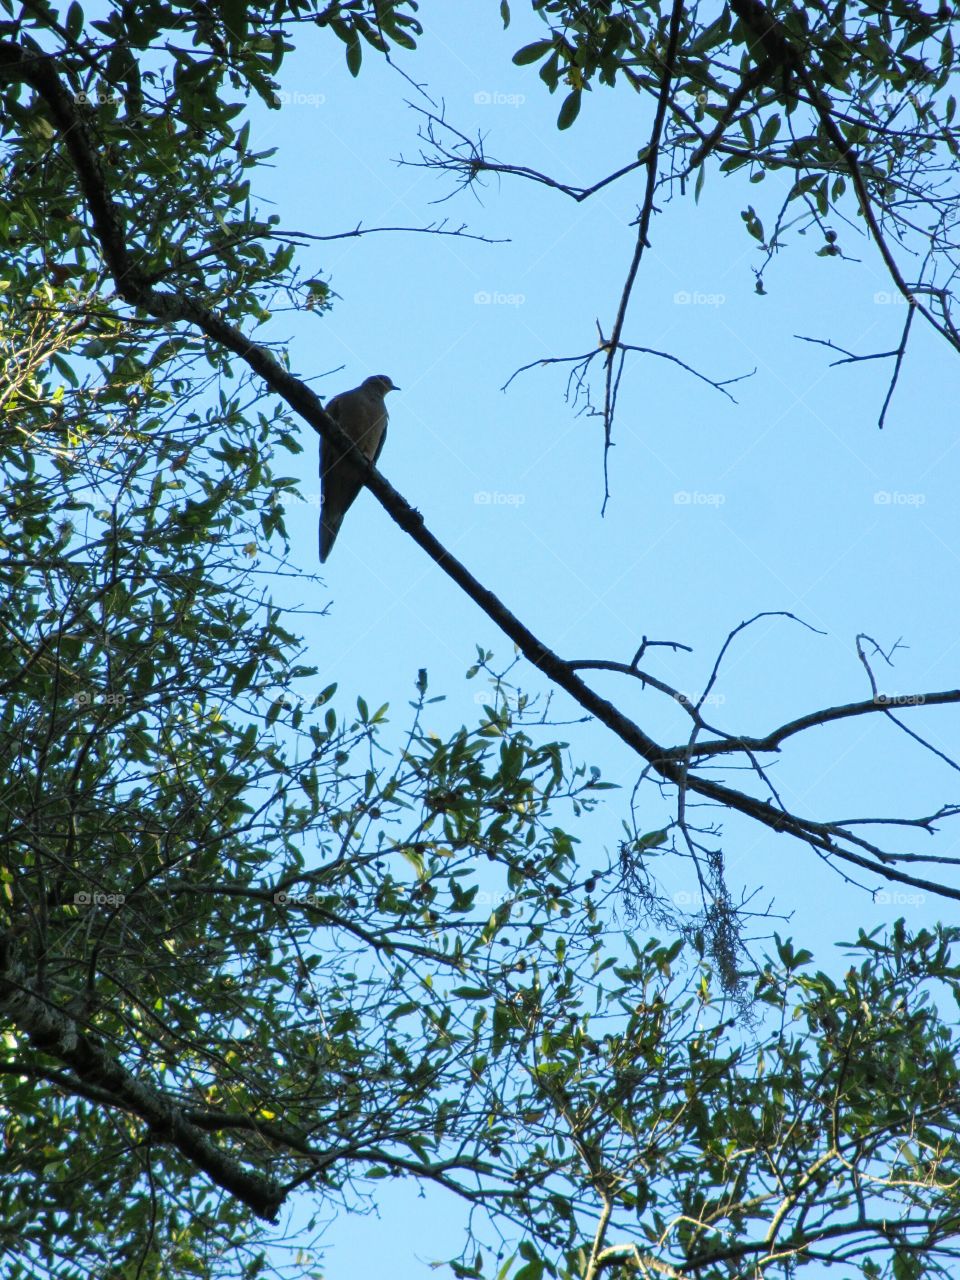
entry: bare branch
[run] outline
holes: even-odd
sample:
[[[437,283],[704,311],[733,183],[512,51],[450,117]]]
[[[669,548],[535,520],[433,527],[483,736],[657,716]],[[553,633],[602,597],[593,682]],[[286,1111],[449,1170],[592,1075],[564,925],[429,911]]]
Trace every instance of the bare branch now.
[[[622,343],[619,348],[622,353],[630,352],[655,356],[675,364],[698,379],[722,393],[734,404],[738,403],[735,397],[727,390],[729,386],[753,376],[756,372],[756,368],[747,373],[718,380],[709,377],[671,353],[646,347]],[[609,356],[609,344],[602,342],[600,347],[584,354],[558,357],[544,357],[521,366],[515,370],[501,388],[504,392],[518,376],[533,369],[556,364],[571,364],[581,367],[584,374],[594,358],[601,355]]]
[[[823,726],[832,722],[861,715],[882,712],[890,716],[890,705],[911,706],[950,705],[960,702],[960,689],[890,697],[879,693],[871,700],[827,708],[812,712],[786,723],[763,737],[732,736],[715,742],[704,742],[691,747],[686,746],[670,748],[666,754],[679,758],[689,753],[699,757],[739,751],[743,749],[762,753],[778,751],[784,740],[810,728]],[[944,756],[945,760],[954,768],[954,762]]]
[[[887,412],[898,381],[906,349],[915,308],[912,304],[908,310],[899,346],[897,350],[894,369],[881,411],[878,423],[879,430],[883,428]]]
[[[796,334],[797,339],[813,344],[822,345],[832,350],[841,352],[844,358],[831,362],[830,367],[836,367],[844,364],[862,362],[877,359],[884,359],[891,358],[897,355],[897,349],[889,351],[862,355],[857,355],[841,347],[829,340],[820,339]]]
[[[510,164],[491,159],[485,154],[482,135],[473,140],[447,121],[445,117],[408,102],[409,107],[425,118],[425,131],[420,131],[419,138],[433,149],[434,154],[429,156],[422,153],[420,161],[398,160],[402,166],[436,169],[457,174],[460,178],[459,189],[469,186],[483,173],[518,177],[555,190],[579,203],[620,179],[645,165],[645,158],[632,161],[587,187],[564,183],[528,166]],[[449,133],[454,140],[452,145],[443,144],[440,137],[441,130]]]
[[[895,350],[863,355],[857,355],[848,351],[829,340],[814,338],[801,335],[793,335],[800,340],[814,344],[821,345],[842,353],[842,358],[831,362],[831,367],[880,359],[895,358],[895,365],[881,410],[878,422],[879,429],[883,428],[888,408],[898,381],[907,345],[915,308],[912,304],[908,310],[899,345]]]
[[[607,347],[606,384],[604,403],[604,510],[609,497],[608,476],[608,458],[610,449],[615,392],[614,375],[614,355],[619,350],[629,301],[648,237],[658,173],[659,151],[674,72],[674,66],[679,38],[681,21],[685,7],[682,0],[674,0],[670,23],[670,28],[656,112],[650,138],[644,153],[647,170],[646,192],[638,221],[636,245]]]
[[[316,234],[295,230],[283,230],[277,229],[270,232],[270,239],[277,239],[322,242],[361,237],[366,235],[390,233],[426,234],[436,236],[447,236],[478,241],[489,244],[503,244],[511,242],[509,238],[493,238],[467,231],[465,222],[455,228],[446,228],[447,219],[423,227],[407,226],[393,226],[363,227],[359,222],[353,230],[328,234]]]

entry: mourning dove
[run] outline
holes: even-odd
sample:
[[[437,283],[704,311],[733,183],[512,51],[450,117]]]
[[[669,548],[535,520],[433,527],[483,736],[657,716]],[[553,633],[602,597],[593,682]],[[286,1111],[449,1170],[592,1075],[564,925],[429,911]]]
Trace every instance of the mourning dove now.
[[[390,390],[399,390],[387,375],[375,375],[367,378],[359,387],[335,396],[325,406],[326,411],[351,440],[374,465],[384,444],[388,419],[384,398]],[[345,515],[362,487],[362,478],[359,468],[326,440],[320,439],[320,469],[322,502],[319,538],[319,552],[321,564],[327,559]]]

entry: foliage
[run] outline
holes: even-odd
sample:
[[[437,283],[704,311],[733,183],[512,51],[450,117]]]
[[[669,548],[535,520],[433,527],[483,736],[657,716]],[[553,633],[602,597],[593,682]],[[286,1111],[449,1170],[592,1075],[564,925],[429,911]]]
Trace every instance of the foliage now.
[[[913,3],[793,4],[788,0],[741,0],[725,5],[681,5],[675,40],[670,37],[674,15],[642,0],[582,4],[575,0],[535,0],[534,7],[549,28],[549,35],[518,50],[513,60],[520,65],[539,63],[538,73],[550,91],[567,90],[557,125],[568,128],[580,110],[582,97],[596,85],[614,87],[619,80],[639,95],[658,98],[669,74],[668,107],[662,146],[670,158],[659,185],[683,188],[691,177],[698,197],[711,161],[723,175],[743,170],[755,185],[776,175],[763,219],[750,204],[742,213],[746,231],[768,250],[766,262],[788,242],[788,229],[819,228],[819,256],[843,256],[838,223],[859,220],[875,209],[878,229],[895,243],[911,245],[923,238],[923,276],[915,282],[918,302],[930,303],[946,336],[955,339],[946,298],[938,291],[953,284],[949,256],[954,247],[958,215],[956,97],[950,91],[955,68],[954,15],[948,5],[930,12]],[[915,224],[915,212],[925,210],[923,231]],[[763,270],[759,270],[756,287],[763,292]]]
[[[85,339],[66,333],[42,295],[5,316],[12,345],[18,322],[32,334],[33,368],[22,367],[10,400],[3,454],[5,514],[2,782],[7,1144],[16,1177],[3,1184],[6,1247],[59,1276],[95,1274],[149,1246],[158,1275],[211,1265],[226,1241],[244,1240],[243,1205],[272,1218],[288,1187],[307,1171],[332,1197],[346,1191],[357,1165],[452,1179],[466,1156],[431,1174],[434,1153],[453,1136],[475,1143],[470,1113],[451,1105],[470,1078],[459,1039],[450,1032],[450,984],[476,965],[487,978],[516,963],[517,937],[491,971],[491,946],[510,920],[549,932],[560,918],[573,845],[545,819],[550,799],[566,790],[558,746],[535,748],[502,711],[477,732],[440,743],[413,724],[407,745],[386,769],[376,742],[387,712],[365,707],[343,725],[330,704],[333,685],[307,704],[296,693],[306,668],[279,612],[258,589],[262,545],[283,534],[282,499],[291,485],[270,470],[279,422],[243,413],[237,390],[213,389],[183,348],[136,362],[125,346],[136,330],[118,330],[104,383]],[[479,884],[470,883],[478,849],[504,869],[504,906],[473,919]],[[86,374],[65,391],[48,359],[51,350]],[[209,1132],[223,1143],[204,1163]],[[443,885],[443,914],[431,905]],[[197,1180],[197,1162],[216,1186]]]
[[[3,347],[0,785],[0,997],[6,1177],[0,1185],[0,1237],[9,1276],[256,1276],[266,1265],[267,1227],[300,1189],[321,1208],[366,1205],[384,1179],[410,1177],[457,1195],[476,1211],[469,1250],[452,1262],[459,1275],[593,1276],[618,1269],[688,1275],[781,1274],[826,1257],[865,1277],[937,1275],[956,1229],[957,1037],[941,1010],[957,991],[956,932],[858,939],[848,979],[837,985],[786,944],[749,974],[755,1023],[725,1004],[702,937],[644,941],[615,927],[621,867],[577,850],[578,823],[605,784],[535,726],[527,708],[496,689],[479,722],[442,737],[430,731],[427,676],[422,673],[403,734],[363,702],[344,720],[331,685],[313,697],[293,617],[270,596],[285,567],[284,504],[298,500],[282,456],[299,448],[290,407],[263,405],[238,352],[186,322],[200,311],[252,333],[278,294],[312,310],[329,307],[329,294],[295,276],[292,247],[253,206],[245,98],[276,105],[277,75],[295,34],[315,26],[340,41],[354,75],[366,50],[409,49],[420,29],[411,1],[325,5],[117,5],[94,21],[38,3],[0,23]],[[663,61],[664,25],[651,5],[564,6],[536,4],[557,30],[517,57],[569,89],[560,124],[569,125],[591,80],[653,88]],[[728,120],[766,165],[825,175],[837,165],[828,132],[781,143],[773,105],[798,112],[797,69],[781,62],[752,81]],[[692,15],[675,54],[682,83],[715,92],[731,49],[750,41],[745,19],[697,25]],[[882,62],[866,36],[859,68],[829,62],[831,15],[814,7],[804,27],[819,80],[839,92]],[[670,117],[676,146],[700,146],[707,103]],[[898,85],[919,45],[905,35],[885,82]],[[903,176],[871,152],[877,191]],[[863,19],[891,43],[890,16],[866,6]],[[521,1238],[516,1258],[493,1257],[497,1233]],[[725,134],[708,149],[728,160],[741,154]],[[821,186],[790,190],[822,213]],[[115,254],[113,209],[121,209],[125,258]],[[168,303],[165,315],[141,305],[147,289]],[[63,129],[65,84],[76,131]],[[635,843],[639,862],[661,832]],[[899,32],[921,19],[905,5]]]

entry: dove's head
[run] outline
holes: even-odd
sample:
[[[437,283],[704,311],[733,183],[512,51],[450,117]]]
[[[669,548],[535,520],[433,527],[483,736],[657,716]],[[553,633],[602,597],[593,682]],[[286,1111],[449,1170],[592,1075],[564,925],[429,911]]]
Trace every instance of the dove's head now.
[[[400,390],[387,375],[380,374],[374,375],[365,379],[362,385],[364,389],[381,397],[385,396],[389,391]]]

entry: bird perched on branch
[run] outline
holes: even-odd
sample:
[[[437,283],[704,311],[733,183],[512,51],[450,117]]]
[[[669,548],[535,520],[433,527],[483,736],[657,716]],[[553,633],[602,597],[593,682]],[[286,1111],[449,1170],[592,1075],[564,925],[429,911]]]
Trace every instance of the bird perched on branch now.
[[[383,448],[388,419],[384,398],[390,390],[399,390],[388,375],[369,376],[359,387],[335,396],[325,406],[326,411],[363,454],[375,465]],[[345,515],[362,487],[362,478],[359,468],[342,452],[321,438],[320,447],[320,471],[322,500],[319,539],[319,552],[321,564],[327,559]]]

